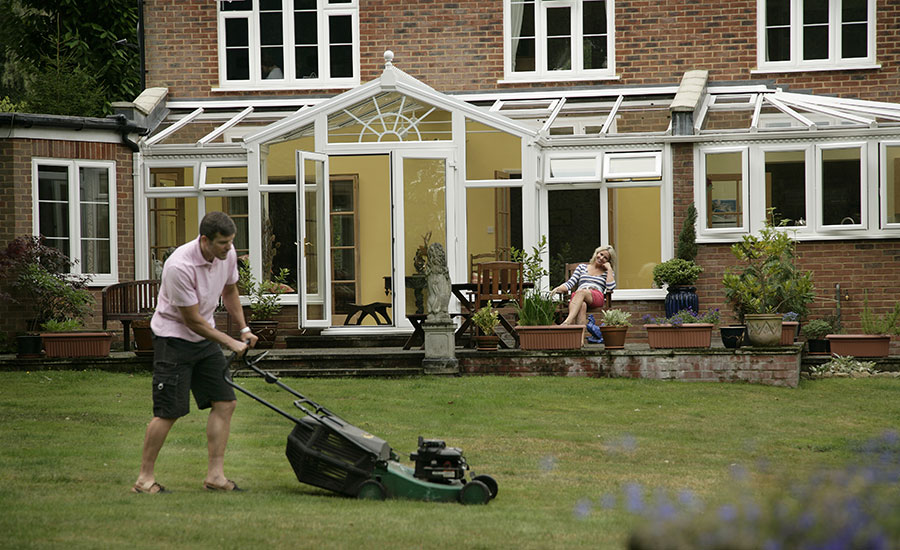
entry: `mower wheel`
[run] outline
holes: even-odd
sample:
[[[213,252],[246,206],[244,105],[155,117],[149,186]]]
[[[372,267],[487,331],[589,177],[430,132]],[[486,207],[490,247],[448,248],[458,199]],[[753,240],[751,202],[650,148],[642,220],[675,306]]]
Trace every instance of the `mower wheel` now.
[[[477,480],[472,480],[464,485],[459,494],[459,502],[465,505],[470,504],[487,504],[491,498],[491,492],[489,488],[484,482]]]
[[[479,481],[485,484],[488,488],[490,492],[490,498],[492,499],[496,497],[498,493],[498,484],[496,480],[492,477],[488,475],[480,474],[482,475],[476,475],[473,479],[473,481]]]
[[[362,482],[359,487],[357,493],[357,499],[378,500],[386,500],[387,492],[383,484],[378,481],[373,479],[369,479]]]

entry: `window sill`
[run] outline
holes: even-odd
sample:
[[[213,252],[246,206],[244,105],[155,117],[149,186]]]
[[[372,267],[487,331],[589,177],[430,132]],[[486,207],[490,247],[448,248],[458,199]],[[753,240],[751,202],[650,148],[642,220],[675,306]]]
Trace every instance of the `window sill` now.
[[[622,79],[619,75],[611,74],[609,75],[597,75],[593,76],[575,75],[568,76],[558,75],[537,77],[539,76],[507,77],[496,82],[499,84],[539,83],[546,82],[561,82],[584,81],[601,81],[618,80]]]
[[[326,82],[305,84],[301,82],[294,83],[281,83],[273,85],[223,85],[210,89],[214,93],[237,92],[268,91],[286,91],[309,90],[318,90],[351,89],[359,85],[359,81],[353,82],[344,81],[338,82]]]
[[[750,74],[792,73],[807,72],[841,71],[850,70],[874,70],[881,69],[881,64],[875,63],[860,63],[858,64],[850,64],[838,66],[833,65],[825,66],[788,66],[779,68],[777,67],[761,67],[750,71]]]

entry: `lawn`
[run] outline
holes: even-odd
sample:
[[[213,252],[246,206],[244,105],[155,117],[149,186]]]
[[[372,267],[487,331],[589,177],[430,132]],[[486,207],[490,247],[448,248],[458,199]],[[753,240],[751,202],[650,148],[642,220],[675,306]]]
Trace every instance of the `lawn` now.
[[[801,382],[799,390],[740,384],[685,383],[615,379],[535,378],[287,379],[287,383],[355,424],[387,440],[405,461],[420,436],[439,438],[463,449],[473,471],[494,475],[500,486],[499,496],[486,506],[394,501],[378,502],[353,500],[298,483],[283,453],[290,422],[249,398],[240,395],[226,461],[226,473],[250,491],[240,494],[209,494],[200,488],[205,471],[205,412],[194,411],[174,426],[158,463],[156,478],[173,492],[162,495],[135,495],[128,492],[137,474],[143,433],[150,414],[150,376],[98,372],[0,372],[0,546],[10,548],[382,548],[621,548],[636,519],[624,510],[623,490],[635,483],[651,492],[688,490],[710,498],[734,484],[735,471],[748,472],[754,488],[764,491],[851,460],[864,441],[897,427],[900,414],[897,379],[833,379]],[[257,379],[243,380],[248,389],[291,409],[290,396]]]

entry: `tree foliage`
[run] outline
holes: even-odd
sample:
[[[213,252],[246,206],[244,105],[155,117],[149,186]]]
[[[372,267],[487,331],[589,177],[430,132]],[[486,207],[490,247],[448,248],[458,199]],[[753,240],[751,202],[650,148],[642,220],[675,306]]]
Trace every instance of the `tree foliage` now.
[[[122,39],[137,45],[137,3],[133,0],[0,0],[0,97],[7,96],[14,103],[25,101],[29,110],[41,113],[36,107],[43,108],[42,98],[47,95],[45,79],[51,74],[65,86],[76,85],[75,94],[102,95],[104,104],[101,112],[69,112],[56,114],[96,115],[110,112],[108,102],[133,99],[140,92],[139,51],[115,44]],[[70,108],[86,109],[95,102],[90,99],[86,101],[71,100]]]

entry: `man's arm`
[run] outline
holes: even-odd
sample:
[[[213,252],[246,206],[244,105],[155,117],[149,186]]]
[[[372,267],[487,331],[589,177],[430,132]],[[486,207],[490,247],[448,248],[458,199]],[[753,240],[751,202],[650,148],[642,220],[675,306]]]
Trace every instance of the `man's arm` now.
[[[223,303],[226,309],[238,326],[243,328],[247,326],[244,316],[243,309],[240,302],[239,291],[236,284],[226,284],[222,292]],[[258,340],[257,336],[251,332],[246,332],[241,334],[240,339],[249,343],[249,347],[254,347]]]
[[[199,313],[199,304],[183,307],[179,306],[179,310],[188,329],[205,338],[218,343],[239,354],[244,353],[248,347],[247,343],[234,339],[227,334],[211,326]],[[237,290],[235,285],[226,285],[226,289],[223,293],[223,300],[229,313],[238,321],[240,326],[244,326],[244,319]],[[257,337],[251,333],[246,333],[242,335],[251,345],[255,345]],[[230,286],[232,291],[228,292]]]

